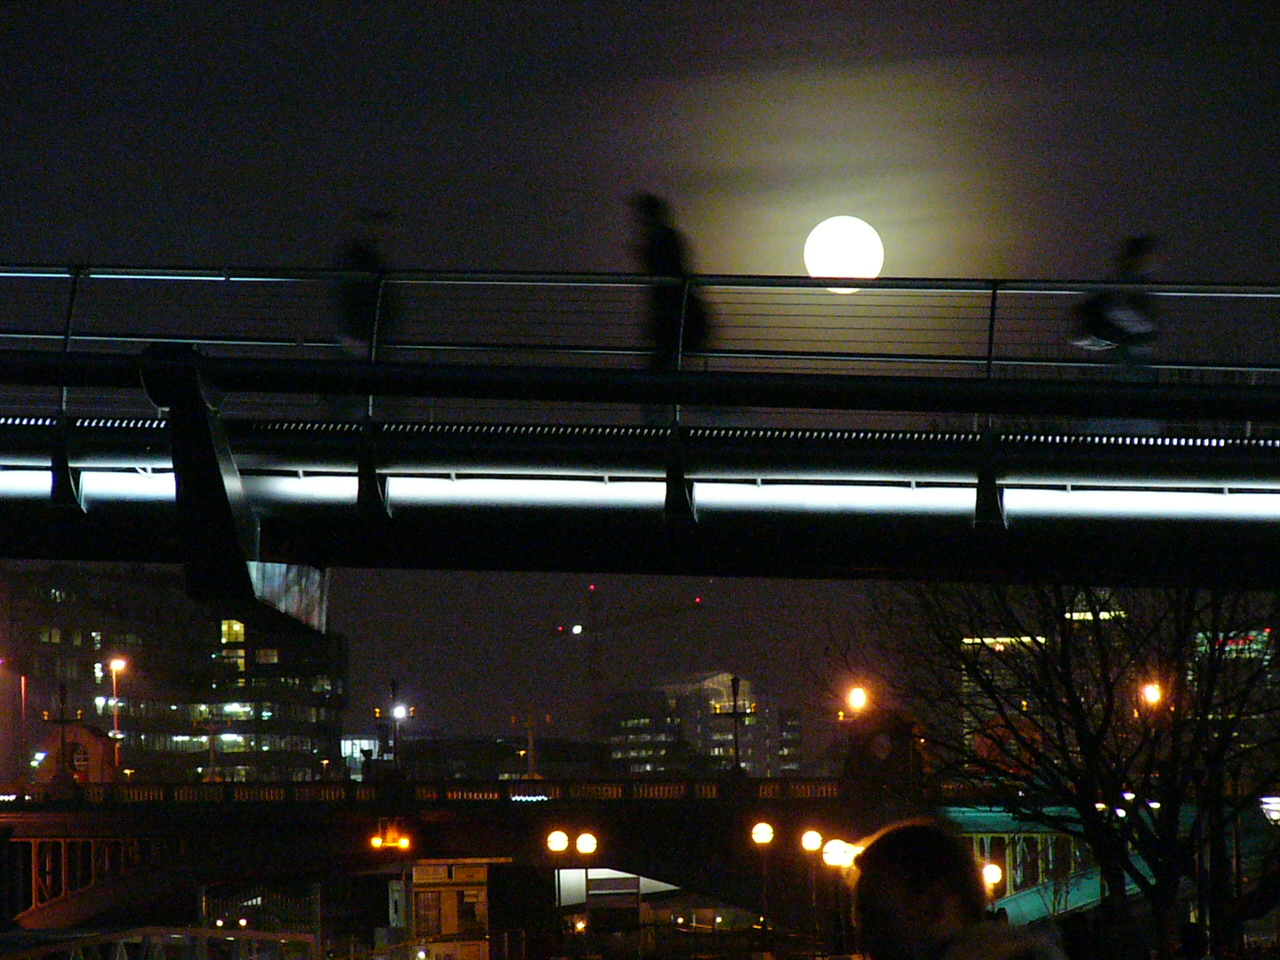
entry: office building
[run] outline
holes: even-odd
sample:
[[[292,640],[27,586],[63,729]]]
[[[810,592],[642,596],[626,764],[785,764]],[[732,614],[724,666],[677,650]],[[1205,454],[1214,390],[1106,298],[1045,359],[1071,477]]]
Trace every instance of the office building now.
[[[747,775],[762,777],[797,775],[800,771],[801,725],[795,713],[778,707],[769,697],[758,692],[750,681],[724,672],[711,671],[674,679],[653,686],[620,694],[604,721],[612,761],[623,764],[630,774],[642,776],[678,775],[682,776],[719,775],[739,766]]]
[[[233,616],[188,599],[180,568],[156,565],[74,564],[34,561],[0,564],[0,720],[9,734],[0,762],[0,775],[4,780],[73,778],[84,781],[303,780],[323,777],[340,759],[339,738],[345,679],[343,643],[325,631],[327,577],[316,570],[254,563],[252,573],[260,603]]]

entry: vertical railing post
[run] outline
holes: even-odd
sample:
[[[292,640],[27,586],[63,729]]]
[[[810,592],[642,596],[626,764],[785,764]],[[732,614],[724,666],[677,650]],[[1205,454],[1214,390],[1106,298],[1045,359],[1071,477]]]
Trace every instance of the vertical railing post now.
[[[75,310],[81,277],[84,271],[80,266],[71,266],[70,271],[70,285],[62,335],[61,353],[64,370],[72,339]],[[68,392],[64,373],[60,376],[59,413],[60,417],[66,417]]]
[[[986,364],[986,379],[990,380],[993,376],[995,332],[998,302],[998,281],[992,279],[990,292],[987,339]]]

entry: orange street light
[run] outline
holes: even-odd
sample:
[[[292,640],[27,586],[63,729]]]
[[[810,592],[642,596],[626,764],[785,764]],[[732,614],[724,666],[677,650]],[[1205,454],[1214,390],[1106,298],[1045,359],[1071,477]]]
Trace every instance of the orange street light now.
[[[816,858],[812,855],[821,850],[823,842],[822,834],[818,830],[808,829],[801,835],[801,847],[808,855],[810,896],[811,955],[816,958],[818,953],[819,940],[818,929],[817,894],[817,879]]]
[[[767,853],[769,844],[773,841],[775,833],[772,825],[766,821],[756,822],[751,831],[751,838],[761,852],[761,948],[762,952],[767,952],[769,933],[768,913],[769,909],[768,861]]]
[[[850,689],[847,695],[846,701],[850,709],[855,713],[860,712],[868,706],[869,702],[869,694],[865,687],[855,686]]]
[[[114,763],[117,768],[121,763],[121,746],[119,721],[118,674],[127,668],[127,661],[119,656],[111,660],[108,665],[112,676],[112,702],[113,724],[112,736],[114,744]]]
[[[411,842],[409,835],[401,832],[398,823],[394,820],[381,820],[379,823],[378,832],[370,837],[370,844],[372,848],[378,850],[391,848],[405,851],[410,850]]]
[[[994,898],[995,891],[1003,879],[1003,869],[996,863],[986,862],[982,868],[982,875],[987,893],[989,899]]]
[[[568,850],[569,839],[566,833],[561,830],[555,830],[548,834],[546,841],[548,850],[554,853],[560,853]]]
[[[1162,699],[1163,693],[1160,684],[1155,682],[1150,682],[1143,685],[1141,689],[1141,695],[1144,702],[1151,706],[1157,705]]]
[[[848,868],[852,866],[857,855],[862,848],[839,839],[831,839],[822,848],[823,862],[829,866],[841,868]]]

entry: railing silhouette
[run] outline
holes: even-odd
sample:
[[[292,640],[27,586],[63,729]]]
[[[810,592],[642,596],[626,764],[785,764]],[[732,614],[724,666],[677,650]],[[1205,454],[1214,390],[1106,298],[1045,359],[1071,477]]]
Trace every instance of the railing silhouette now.
[[[380,311],[371,343],[344,342],[335,290],[355,275],[338,272],[0,267],[0,382],[16,357],[34,352],[67,356],[69,367],[135,354],[155,342],[193,343],[209,358],[305,361],[349,361],[615,371],[646,369],[651,351],[642,334],[647,277],[631,275],[485,274],[390,272],[381,275]],[[715,318],[707,350],[680,357],[681,370],[711,373],[918,377],[964,380],[1082,381],[1120,379],[1121,373],[1106,358],[1073,347],[1071,307],[1090,292],[1115,286],[1100,282],[915,279],[859,280],[857,293],[832,293],[831,280],[759,276],[702,276],[691,279]],[[1280,384],[1280,337],[1275,336],[1278,286],[1152,284],[1141,287],[1155,298],[1162,327],[1147,375],[1152,383],[1251,387]],[[227,395],[223,409],[227,416],[346,418],[362,413],[435,422],[497,422],[628,423],[638,416],[624,404],[561,403],[478,396],[375,397],[362,409],[335,401],[322,390],[290,393],[266,386]],[[60,383],[0,389],[0,414],[21,415],[45,409],[72,415],[147,416],[154,412],[142,391]],[[849,426],[852,417],[797,406],[784,411],[736,410],[750,425]],[[873,424],[884,427],[961,428],[966,421],[941,408],[931,415],[878,412]],[[721,422],[734,403],[684,409],[685,423]],[[1255,431],[1257,426],[1200,425],[1201,431]]]
[[[821,801],[838,799],[852,787],[845,781],[826,778],[787,778],[783,779],[703,780],[520,780],[473,782],[453,780],[427,781],[322,781],[267,783],[92,783],[72,785],[57,783],[27,783],[0,785],[0,821],[6,813],[62,809],[134,809],[148,806],[179,807],[206,804],[225,805],[264,804],[373,805],[390,803],[453,804],[489,803],[676,801],[741,802],[746,800],[777,801]]]

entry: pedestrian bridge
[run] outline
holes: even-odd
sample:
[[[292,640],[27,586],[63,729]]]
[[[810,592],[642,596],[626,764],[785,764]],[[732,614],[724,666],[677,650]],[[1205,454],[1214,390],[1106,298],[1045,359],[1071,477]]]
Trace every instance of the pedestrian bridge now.
[[[816,577],[1037,578],[1117,583],[1218,582],[1238,586],[1274,586],[1275,523],[1280,516],[1280,338],[1274,334],[1280,287],[1149,284],[1163,328],[1148,366],[1120,365],[1071,345],[1071,306],[1107,283],[898,279],[863,280],[855,293],[810,278],[705,276],[691,280],[715,316],[709,348],[655,371],[641,334],[646,277],[392,273],[377,275],[379,320],[369,343],[344,340],[335,290],[371,278],[339,273],[0,267],[0,512],[6,556],[185,563],[197,589],[223,599],[251,592],[243,561],[362,566]]]

